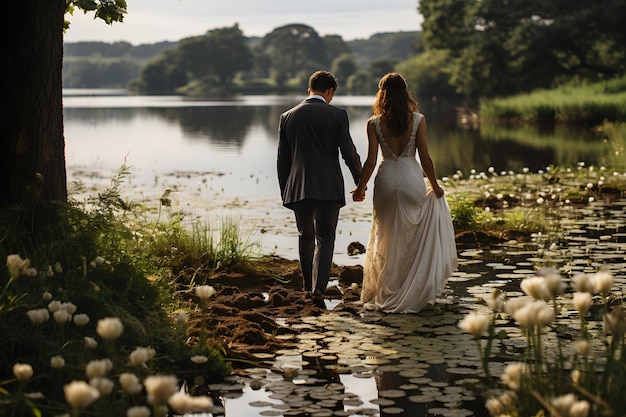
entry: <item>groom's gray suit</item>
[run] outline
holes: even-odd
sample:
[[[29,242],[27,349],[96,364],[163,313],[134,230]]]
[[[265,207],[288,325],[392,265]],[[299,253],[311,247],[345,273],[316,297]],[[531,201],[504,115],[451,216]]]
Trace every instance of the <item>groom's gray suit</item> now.
[[[354,181],[358,185],[362,165],[349,131],[349,120],[346,110],[325,103],[323,98],[310,91],[307,99],[281,115],[279,127],[279,140],[277,164],[278,175],[283,204],[294,211],[299,233],[299,252],[305,290],[323,294],[328,282],[332,260],[339,209],[346,204],[345,197],[344,181],[339,160],[340,152],[351,173]]]

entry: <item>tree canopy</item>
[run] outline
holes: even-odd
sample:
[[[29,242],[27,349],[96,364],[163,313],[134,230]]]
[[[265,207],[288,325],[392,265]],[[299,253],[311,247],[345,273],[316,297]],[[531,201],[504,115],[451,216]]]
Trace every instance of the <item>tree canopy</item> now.
[[[548,88],[572,79],[598,80],[612,78],[626,71],[626,56],[625,52],[626,32],[623,28],[623,22],[626,17],[626,2],[619,0],[607,0],[600,2],[591,2],[580,0],[420,0],[418,9],[425,19],[422,25],[424,43],[428,50],[444,50],[450,59],[446,71],[449,75],[449,81],[459,92],[469,96],[479,97],[505,95],[528,91],[538,88]]]

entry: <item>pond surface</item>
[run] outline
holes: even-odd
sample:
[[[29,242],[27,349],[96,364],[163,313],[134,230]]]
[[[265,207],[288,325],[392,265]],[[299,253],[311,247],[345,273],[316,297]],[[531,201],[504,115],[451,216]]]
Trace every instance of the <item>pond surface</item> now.
[[[294,343],[295,347],[258,357],[259,366],[241,371],[223,384],[209,385],[208,389],[222,405],[214,410],[213,416],[469,416],[489,417],[484,405],[486,392],[479,351],[475,340],[459,329],[458,322],[469,312],[490,313],[484,300],[496,287],[512,298],[523,296],[519,283],[526,277],[533,276],[541,267],[560,268],[569,288],[557,299],[561,308],[557,321],[545,335],[546,357],[554,360],[557,324],[572,334],[560,341],[565,357],[574,353],[574,335],[580,323],[572,305],[569,275],[597,272],[602,267],[615,276],[615,284],[611,293],[619,300],[626,290],[626,200],[607,202],[595,202],[583,209],[563,207],[560,211],[561,226],[528,242],[510,241],[502,244],[479,248],[459,244],[459,270],[452,276],[443,295],[432,308],[417,314],[384,314],[360,310],[354,315],[336,312],[328,302],[328,312],[318,317],[303,317],[299,324],[290,326],[300,332],[296,335],[277,336]],[[527,344],[524,334],[514,321],[503,317],[497,323],[496,332],[506,331],[506,338],[494,342],[489,369],[496,382],[508,362],[521,359]],[[598,357],[602,356],[602,326],[600,321],[589,321],[589,329],[598,339]]]

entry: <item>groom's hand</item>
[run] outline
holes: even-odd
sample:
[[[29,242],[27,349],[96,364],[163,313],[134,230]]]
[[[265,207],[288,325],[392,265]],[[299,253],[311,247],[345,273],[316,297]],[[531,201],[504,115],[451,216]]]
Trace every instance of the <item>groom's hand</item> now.
[[[357,188],[355,188],[355,189],[351,191],[353,201],[357,202],[361,202],[365,200],[365,190],[361,191]]]

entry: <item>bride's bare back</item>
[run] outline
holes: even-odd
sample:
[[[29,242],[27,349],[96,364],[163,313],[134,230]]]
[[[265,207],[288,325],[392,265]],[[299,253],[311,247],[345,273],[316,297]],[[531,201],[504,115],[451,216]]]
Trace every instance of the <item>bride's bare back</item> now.
[[[406,148],[410,140],[413,123],[413,116],[412,113],[409,117],[409,121],[407,129],[402,135],[398,136],[392,134],[387,125],[387,121],[384,116],[380,118],[380,126],[384,140],[387,144],[390,150],[397,156],[401,155]]]

